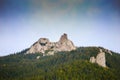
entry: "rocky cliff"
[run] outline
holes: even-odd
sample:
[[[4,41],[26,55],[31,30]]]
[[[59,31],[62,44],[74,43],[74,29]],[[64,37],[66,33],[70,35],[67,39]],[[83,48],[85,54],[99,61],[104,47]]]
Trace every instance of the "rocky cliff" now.
[[[48,54],[49,55],[53,55],[55,51],[56,52],[63,51],[69,51],[77,49],[76,48],[73,43],[72,41],[67,38],[67,34],[64,33],[61,37],[59,41],[57,42],[50,42],[48,38],[41,38],[31,46],[29,50],[28,49],[27,54],[34,53],[38,53],[36,52],[42,53],[46,53],[44,52],[49,51]]]
[[[96,63],[101,66],[104,67],[106,67],[106,61],[105,54],[102,50],[101,48],[100,51],[97,55],[96,58],[94,56],[90,58],[90,62],[92,63]]]

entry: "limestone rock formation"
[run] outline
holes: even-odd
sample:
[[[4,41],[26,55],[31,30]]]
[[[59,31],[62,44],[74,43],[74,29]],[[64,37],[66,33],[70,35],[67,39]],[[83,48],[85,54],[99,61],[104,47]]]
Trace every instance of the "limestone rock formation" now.
[[[96,63],[101,66],[106,67],[106,62],[105,53],[101,51],[103,50],[101,49],[100,48],[100,53],[98,53],[98,55],[96,57]]]
[[[96,58],[94,57],[90,57],[90,62],[92,63],[96,63],[101,66],[104,67],[106,67],[106,62],[105,53],[101,50],[103,49],[100,49],[100,53],[97,54]]]
[[[96,60],[95,57],[90,57],[90,61],[91,63],[95,63]]]
[[[67,37],[67,34],[63,34],[60,39],[56,44],[57,47],[59,47],[55,49],[58,51],[69,51],[77,49],[76,48],[73,43],[74,42],[70,41]]]
[[[46,49],[47,51],[48,49],[50,44],[49,39],[45,38],[41,38],[36,42],[35,42],[27,52],[28,53],[34,53],[39,52],[44,53]]]
[[[40,56],[37,56],[36,59],[40,59]]]
[[[110,54],[111,56],[112,54],[112,52],[110,50],[106,49],[105,48],[105,52]]]
[[[54,53],[53,52],[64,51],[69,51],[77,49],[76,48],[73,43],[72,41],[67,38],[67,34],[64,33],[61,37],[59,41],[57,42],[50,42],[48,38],[41,38],[31,46],[29,50],[28,49],[27,54],[32,53],[38,53],[36,52],[43,53],[44,55],[45,51],[50,51],[48,50],[53,51],[51,52],[48,52],[48,55],[53,55]]]

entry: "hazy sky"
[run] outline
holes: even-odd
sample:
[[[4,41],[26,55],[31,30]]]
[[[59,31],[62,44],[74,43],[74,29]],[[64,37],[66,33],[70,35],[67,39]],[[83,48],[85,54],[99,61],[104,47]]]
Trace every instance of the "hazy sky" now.
[[[120,53],[120,35],[119,37],[120,31],[120,0],[0,0],[0,56],[7,55],[11,53],[18,52],[24,49],[29,47],[36,41],[41,37],[46,37],[50,39],[50,41],[58,41],[60,37],[63,33],[67,33],[70,40],[72,40],[75,45],[78,46],[101,46],[114,51]]]

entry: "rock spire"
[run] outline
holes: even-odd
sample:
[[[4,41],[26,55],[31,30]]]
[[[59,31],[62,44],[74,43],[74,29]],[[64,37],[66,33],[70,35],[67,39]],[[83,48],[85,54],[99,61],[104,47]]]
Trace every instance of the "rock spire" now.
[[[102,50],[101,48],[100,51],[97,55],[95,59],[94,55],[93,57],[90,57],[90,62],[92,63],[96,63],[101,66],[104,67],[106,67],[106,61],[105,54]]]

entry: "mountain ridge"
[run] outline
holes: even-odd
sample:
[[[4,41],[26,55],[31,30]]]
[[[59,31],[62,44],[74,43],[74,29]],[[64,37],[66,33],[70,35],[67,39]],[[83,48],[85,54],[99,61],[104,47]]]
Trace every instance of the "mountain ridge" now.
[[[44,52],[37,52],[37,51],[33,53],[27,53],[31,48],[31,47],[24,50],[20,52],[6,56],[2,57],[0,57],[0,80],[119,80],[120,78],[120,71],[119,73],[120,67],[120,54],[114,52],[109,50],[102,47],[75,47],[75,49],[69,49],[68,45],[67,44],[69,41],[66,34],[63,34],[58,42],[61,44],[59,47],[67,46],[68,47],[67,50],[63,48],[57,51],[53,49],[47,48],[49,49],[44,50]],[[36,44],[40,46],[40,45],[44,46],[42,48],[46,47],[50,42],[48,39],[44,38],[41,38],[31,46],[35,46]],[[72,41],[69,42],[72,43]],[[53,54],[50,53],[54,52],[53,53]],[[47,46],[50,47],[52,46]]]
[[[64,79],[69,80],[70,77],[71,77],[71,80],[77,80],[75,79],[84,80],[105,80],[107,79],[112,80],[119,80],[119,75],[120,73],[118,72],[120,69],[119,65],[120,61],[120,55],[111,51],[112,55],[111,55],[107,52],[105,52],[106,58],[106,63],[107,67],[105,67],[105,68],[95,63],[91,63],[90,61],[90,57],[94,56],[96,57],[100,51],[98,50],[101,48],[102,48],[103,51],[107,50],[101,47],[80,47],[79,47],[75,50],[69,51],[70,52],[66,51],[58,52],[53,55],[48,56],[44,56],[39,53],[31,54],[25,54],[25,51],[22,51],[18,53],[7,56],[0,58],[0,79],[3,80],[24,80],[33,80],[31,79],[38,80],[66,80]],[[39,60],[35,58],[38,56],[40,56]],[[77,75],[74,75],[75,74]]]
[[[54,53],[64,51],[69,51],[76,50],[76,48],[71,40],[69,40],[66,33],[65,33],[62,35],[61,36],[58,42],[50,42],[48,38],[41,38],[37,41],[30,47],[26,53],[29,54],[40,53],[44,56],[54,55]],[[90,57],[90,62],[95,63],[96,63],[101,66],[103,67],[107,67],[106,63],[105,52],[107,52],[112,55],[111,51],[106,49],[103,51],[102,48],[99,48],[99,52],[97,56],[96,55],[96,59],[95,56]],[[39,56],[36,58],[38,59],[41,57]]]

